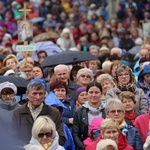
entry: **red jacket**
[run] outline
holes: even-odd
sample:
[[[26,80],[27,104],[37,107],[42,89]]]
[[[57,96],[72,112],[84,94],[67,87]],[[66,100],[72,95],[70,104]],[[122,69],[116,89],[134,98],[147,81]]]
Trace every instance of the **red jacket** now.
[[[145,144],[145,141],[147,137],[148,131],[149,133],[149,128],[150,114],[150,109],[149,107],[148,113],[144,114],[141,115],[136,118],[134,124],[135,126],[139,131],[141,135],[143,141]]]
[[[128,144],[126,140],[126,137],[120,132],[119,136],[118,149],[119,150],[134,150],[133,147]],[[97,143],[103,138],[100,137],[97,141],[93,142],[89,145],[87,146],[85,150],[96,150],[96,147]]]

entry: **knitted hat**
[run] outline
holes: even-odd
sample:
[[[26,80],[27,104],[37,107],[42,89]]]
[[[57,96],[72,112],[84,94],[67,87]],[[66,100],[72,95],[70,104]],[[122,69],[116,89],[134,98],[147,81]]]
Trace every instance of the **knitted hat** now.
[[[42,83],[46,91],[47,87],[45,80],[39,78],[35,78],[30,81],[31,82],[38,82]]]
[[[14,84],[7,81],[0,84],[0,94],[1,92],[4,88],[10,88],[15,92],[13,93],[17,94],[17,88]]]
[[[81,75],[85,74],[88,74],[91,78],[91,82],[93,79],[93,74],[91,70],[87,68],[83,68],[81,69],[77,72],[77,76],[75,77],[79,78]]]
[[[104,150],[107,146],[111,146],[115,149],[113,150],[118,150],[118,148],[116,142],[110,139],[103,139],[99,141],[96,147],[96,150]]]
[[[15,76],[15,74],[14,70],[10,69],[6,71],[4,75],[4,76],[8,76],[12,74],[14,74]]]
[[[79,94],[87,90],[86,89],[85,87],[79,87],[76,92],[76,98],[78,98]]]

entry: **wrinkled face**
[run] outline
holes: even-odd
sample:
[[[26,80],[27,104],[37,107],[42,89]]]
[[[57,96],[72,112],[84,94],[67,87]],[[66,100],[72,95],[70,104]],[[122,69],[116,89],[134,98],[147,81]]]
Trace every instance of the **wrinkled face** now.
[[[55,72],[56,78],[59,80],[63,81],[67,83],[67,82],[69,78],[69,74],[70,74],[68,70],[65,68],[61,68]]]
[[[85,103],[86,100],[87,102],[87,95],[86,91],[82,91],[84,92],[81,92],[78,96],[77,102],[78,101],[80,105],[81,103],[81,105]]]
[[[145,82],[150,85],[150,74],[145,74],[144,77]]]
[[[10,103],[14,101],[14,99],[15,93],[13,92],[10,93],[2,92],[1,95],[2,100],[6,103]]]
[[[87,98],[90,104],[95,105],[99,103],[100,103],[101,93],[101,92],[99,88],[95,86],[93,86],[90,88],[89,89],[87,93]]]
[[[135,105],[132,99],[130,98],[123,98],[122,101],[123,105],[124,103],[125,110],[126,112],[130,112],[134,110]]]
[[[120,124],[124,118],[125,116],[125,115],[122,109],[119,105],[111,105],[109,109],[109,111],[107,115],[107,117],[113,119],[119,123]]]
[[[104,81],[103,80],[101,84],[102,88],[102,92],[105,96],[106,93],[109,89],[113,88],[113,84],[111,83],[109,82],[111,81],[105,80]]]
[[[43,144],[48,144],[49,142],[49,145],[52,141],[52,132],[50,131],[45,132],[47,131],[40,131],[40,133],[38,135],[37,140],[38,140],[40,144],[44,146]],[[49,147],[51,146],[50,144]]]
[[[118,81],[122,84],[124,85],[129,83],[130,81],[130,75],[128,71],[126,70],[124,70],[118,73]]]
[[[16,62],[12,59],[8,59],[6,62],[6,67],[13,69],[15,71],[17,67],[17,66]]]
[[[54,90],[55,92],[56,97],[60,100],[65,100],[67,95],[66,94],[66,89],[64,88],[57,88]]]
[[[27,97],[32,108],[34,109],[40,106],[41,104],[42,103],[43,103],[45,97],[45,93],[44,89],[38,90],[37,90],[33,87],[31,91],[27,92],[26,93]]]
[[[103,140],[104,139],[109,139],[114,140],[117,144],[118,142],[119,132],[115,127],[113,128],[109,128],[104,131],[104,133],[102,133]]]
[[[85,87],[90,83],[92,79],[91,79],[90,75],[86,74],[83,74],[79,76],[78,79],[78,84],[80,84],[80,85]]]
[[[38,67],[34,67],[33,70],[33,78],[43,78],[43,74],[41,69]]]

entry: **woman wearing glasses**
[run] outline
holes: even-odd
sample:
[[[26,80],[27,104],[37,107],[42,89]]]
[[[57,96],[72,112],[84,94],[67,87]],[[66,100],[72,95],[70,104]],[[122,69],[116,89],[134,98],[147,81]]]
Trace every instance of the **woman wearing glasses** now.
[[[3,128],[4,126],[7,130],[7,128],[9,129],[11,124],[12,116],[13,112],[19,105],[15,98],[14,97],[17,92],[17,89],[15,85],[14,84],[7,81],[8,82],[4,82],[0,84],[0,96],[1,94],[0,103],[0,126],[2,125]]]
[[[91,70],[87,68],[83,68],[81,69],[77,72],[76,79],[77,77],[77,82],[80,86],[87,87],[88,84],[93,81],[93,74]]]
[[[125,111],[124,104],[118,99],[109,99],[106,103],[105,111],[106,113],[107,118],[109,118],[113,119],[118,122],[119,126],[120,129],[122,133],[126,136],[127,140],[127,143],[133,147],[134,149],[135,150],[143,150],[143,144],[140,133],[139,132],[136,128],[125,119]]]
[[[35,145],[41,146],[41,149],[39,150],[42,150],[43,147],[43,150],[64,150],[64,148],[63,147],[59,145],[58,141],[59,137],[57,132],[56,131],[56,127],[54,123],[49,117],[45,116],[41,116],[37,118],[34,123],[32,129],[32,137],[30,141],[30,144],[25,146],[24,145],[25,150],[28,150]]]
[[[116,150],[134,150],[132,146],[131,146],[127,143],[126,138],[121,132],[119,128],[119,124],[115,120],[108,118],[110,119],[107,119],[103,120],[100,126],[101,135],[100,136],[98,140],[92,143],[86,147],[86,150],[96,150],[96,147],[100,149],[100,148],[104,147],[105,143],[103,145],[101,142],[102,146],[101,147],[97,146],[99,145],[98,143],[103,140],[106,139],[110,139],[114,141],[117,145],[117,148],[115,148],[115,150],[118,149]],[[107,148],[106,146],[103,150],[108,149],[114,150],[114,145],[113,147],[111,142],[107,144]]]
[[[145,94],[144,93],[142,89],[136,87],[136,83],[134,75],[132,71],[128,66],[124,65],[121,65],[117,67],[116,72],[116,76],[114,77],[114,81],[116,85],[117,86],[113,88],[108,90],[106,94],[106,100],[110,99],[111,98],[118,98],[118,95],[123,91],[129,91],[134,93],[136,102],[135,108],[141,112],[142,113],[147,113],[148,109],[148,105]]]

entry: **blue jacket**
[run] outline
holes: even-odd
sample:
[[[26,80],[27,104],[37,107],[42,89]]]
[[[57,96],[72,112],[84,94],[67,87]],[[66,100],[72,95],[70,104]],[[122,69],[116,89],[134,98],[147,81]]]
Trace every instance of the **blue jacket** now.
[[[68,96],[66,100],[62,102],[65,106],[67,109],[65,109],[65,110],[62,114],[62,119],[65,124],[70,128],[72,128],[72,125],[69,124],[69,118],[74,118],[74,116],[76,108],[74,103],[73,100],[69,99],[71,98],[69,97]]]
[[[126,124],[121,130],[124,135],[126,135],[127,141],[127,143],[133,147],[134,149],[135,150],[143,150],[143,144],[141,136],[138,130],[134,126],[128,125]]]

